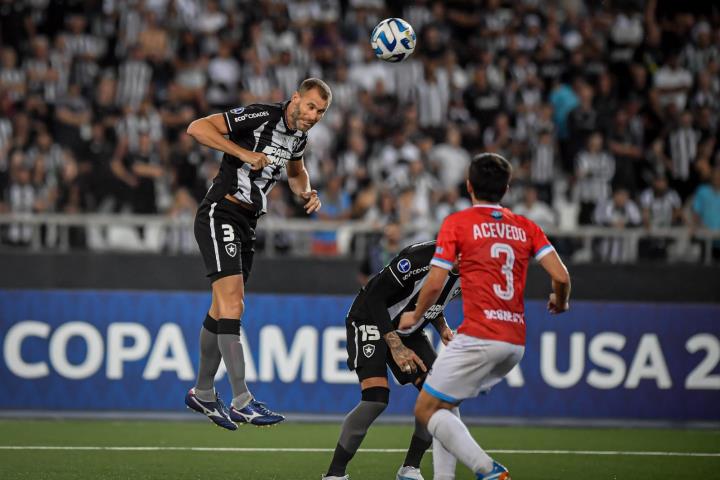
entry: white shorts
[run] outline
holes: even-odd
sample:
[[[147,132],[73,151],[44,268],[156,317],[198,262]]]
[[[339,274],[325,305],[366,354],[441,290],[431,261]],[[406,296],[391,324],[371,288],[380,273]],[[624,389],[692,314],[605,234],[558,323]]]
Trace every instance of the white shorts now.
[[[457,403],[465,399],[475,397],[481,392],[487,391],[502,380],[507,373],[523,358],[525,347],[505,342],[482,339],[458,333],[438,356],[424,384],[423,388],[426,392],[439,399],[449,403]]]

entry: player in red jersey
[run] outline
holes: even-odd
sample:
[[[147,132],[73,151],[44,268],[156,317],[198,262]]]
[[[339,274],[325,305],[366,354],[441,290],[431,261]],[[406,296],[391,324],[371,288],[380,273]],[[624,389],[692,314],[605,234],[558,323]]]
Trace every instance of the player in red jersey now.
[[[454,410],[461,401],[487,391],[501,380],[520,361],[524,352],[526,323],[523,298],[528,264],[533,256],[552,278],[552,291],[547,308],[551,314],[561,313],[569,309],[570,277],[565,266],[540,227],[531,221],[498,204],[508,189],[512,168],[507,160],[498,154],[484,153],[475,157],[469,168],[467,185],[474,206],[446,217],[440,230],[428,278],[419,295],[415,311],[404,313],[398,328],[408,328],[421,320],[428,307],[433,305],[454,263],[459,259],[463,299],[464,319],[455,337],[438,357],[417,400],[415,414],[420,423],[426,425],[433,437],[434,479],[439,480],[454,479],[454,457],[472,469],[479,480],[510,480],[509,474],[506,468],[493,460],[475,441]]]

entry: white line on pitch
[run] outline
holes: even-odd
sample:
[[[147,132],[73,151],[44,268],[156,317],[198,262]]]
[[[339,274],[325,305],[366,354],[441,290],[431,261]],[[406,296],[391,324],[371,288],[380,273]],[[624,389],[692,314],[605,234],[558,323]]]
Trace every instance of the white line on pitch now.
[[[257,448],[213,447],[163,447],[141,446],[135,447],[127,446],[34,446],[0,445],[0,450],[50,450],[73,451],[186,451],[213,452],[232,452],[237,453],[266,452],[303,453],[331,453],[335,449],[325,448]],[[658,456],[681,457],[720,457],[720,453],[686,452],[636,451],[552,450],[523,450],[497,449],[486,451],[493,454],[547,455],[589,455],[612,456]],[[358,453],[405,453],[407,449],[360,449]]]

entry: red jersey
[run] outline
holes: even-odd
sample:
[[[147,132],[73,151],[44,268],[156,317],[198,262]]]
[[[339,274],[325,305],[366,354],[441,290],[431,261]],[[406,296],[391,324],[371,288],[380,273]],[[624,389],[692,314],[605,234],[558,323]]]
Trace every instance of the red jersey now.
[[[480,338],[524,345],[526,329],[524,313],[524,291],[529,260],[532,256],[538,260],[554,250],[541,228],[530,220],[498,205],[477,205],[448,216],[443,223],[437,238],[436,251],[430,265],[452,270],[453,263],[460,257],[460,274],[462,290],[464,319],[457,332]]]

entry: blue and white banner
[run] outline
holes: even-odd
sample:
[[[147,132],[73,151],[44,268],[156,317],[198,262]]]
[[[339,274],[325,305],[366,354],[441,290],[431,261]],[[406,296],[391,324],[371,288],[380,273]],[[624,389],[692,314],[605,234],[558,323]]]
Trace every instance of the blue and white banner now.
[[[528,341],[523,363],[489,394],[463,403],[464,415],[483,416],[667,419],[676,420],[720,420],[720,305],[700,305],[573,302],[571,311],[558,317],[546,314],[543,302],[531,301],[527,303]],[[0,409],[87,410],[182,410],[185,391],[193,385],[197,363],[199,329],[210,302],[209,294],[175,292],[58,291],[0,290],[0,382],[6,395],[0,396]],[[345,414],[359,400],[359,389],[355,375],[346,368],[344,316],[353,298],[344,296],[272,295],[251,294],[247,296],[243,328],[249,386],[256,397],[282,412]],[[393,385],[389,413],[410,415],[416,395],[415,388]],[[446,313],[453,327],[461,317],[461,302],[452,302]],[[222,366],[217,378],[217,389],[228,400],[231,394]]]

